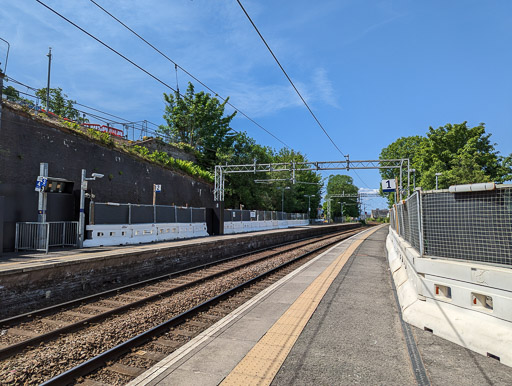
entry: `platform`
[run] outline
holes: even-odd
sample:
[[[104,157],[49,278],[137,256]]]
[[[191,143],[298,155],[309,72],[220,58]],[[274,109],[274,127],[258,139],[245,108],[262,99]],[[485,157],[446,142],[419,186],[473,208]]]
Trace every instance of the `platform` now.
[[[417,384],[462,385],[512,384],[512,369],[493,359],[482,356],[433,335],[429,332],[402,324],[386,257],[385,240],[388,230],[387,226],[380,226],[341,242],[302,267],[283,278],[134,380],[129,385],[234,385],[267,384],[282,385],[389,384],[412,385]],[[419,359],[419,364],[411,362],[409,349]],[[404,328],[410,331],[404,335]]]
[[[54,304],[82,297],[128,284],[231,257],[248,252],[310,237],[322,236],[332,232],[347,230],[360,227],[359,222],[316,226],[302,226],[298,227],[237,234],[125,246],[96,247],[80,249],[63,250],[56,249],[48,254],[40,253],[31,253],[5,254],[0,257],[0,296],[2,303],[0,310],[0,319],[41,308]]]

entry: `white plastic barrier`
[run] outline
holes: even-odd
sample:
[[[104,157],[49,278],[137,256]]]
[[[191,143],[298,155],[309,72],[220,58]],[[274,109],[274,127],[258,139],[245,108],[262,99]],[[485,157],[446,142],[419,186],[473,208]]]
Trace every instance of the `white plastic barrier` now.
[[[428,330],[441,337],[470,349],[483,355],[497,356],[504,365],[512,366],[512,291],[512,269],[503,267],[462,260],[421,257],[417,251],[391,228],[386,243],[390,268],[395,283],[404,320],[419,328]]]
[[[259,231],[275,229],[282,229],[291,227],[296,226],[302,226],[310,224],[308,220],[269,220],[267,221],[237,221],[229,222],[231,221],[224,222],[224,234],[230,234]]]
[[[86,230],[92,238],[84,240],[84,247],[123,245],[146,243],[160,241],[168,241],[173,240],[208,236],[206,223],[163,223],[159,224],[137,224],[87,225]]]

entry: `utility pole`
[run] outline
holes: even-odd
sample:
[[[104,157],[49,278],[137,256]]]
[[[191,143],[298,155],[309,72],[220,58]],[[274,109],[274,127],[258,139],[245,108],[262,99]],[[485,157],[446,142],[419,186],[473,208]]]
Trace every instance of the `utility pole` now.
[[[340,204],[340,211],[341,221],[339,222],[343,223],[343,207],[344,203],[343,202],[339,202]]]
[[[49,111],[49,107],[50,89],[50,82],[51,64],[51,60],[52,56],[51,51],[51,47],[49,47],[49,53],[47,54],[48,60],[48,77],[47,81],[46,100],[46,111]]]
[[[442,173],[435,173],[436,185],[436,190],[438,190],[438,177],[442,175]]]
[[[310,200],[312,196],[313,197],[316,195],[304,195],[304,197],[308,197],[308,220],[312,219],[311,218],[310,211],[311,213],[311,204]]]

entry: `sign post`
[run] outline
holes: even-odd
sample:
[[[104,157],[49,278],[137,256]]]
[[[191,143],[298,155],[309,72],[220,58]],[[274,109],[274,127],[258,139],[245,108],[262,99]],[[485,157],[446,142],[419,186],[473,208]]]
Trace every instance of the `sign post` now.
[[[157,205],[156,204],[156,193],[161,193],[162,187],[161,189],[161,184],[153,184],[153,206]]]
[[[48,176],[48,163],[40,163],[40,174],[37,179],[36,184],[35,190],[39,192],[38,199],[38,223],[46,223],[47,199],[47,193],[45,192],[45,188],[47,184]]]

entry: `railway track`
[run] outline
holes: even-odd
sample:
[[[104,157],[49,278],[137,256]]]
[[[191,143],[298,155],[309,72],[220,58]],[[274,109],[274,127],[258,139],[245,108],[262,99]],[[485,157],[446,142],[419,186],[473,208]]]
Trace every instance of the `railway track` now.
[[[2,328],[0,355],[0,383],[40,383],[49,379],[48,384],[65,384],[73,381],[149,340],[150,348],[141,348],[131,356],[123,357],[122,361],[101,370],[95,375],[107,383],[122,384],[171,352],[211,325],[266,286],[270,276],[281,275],[294,264],[304,264],[298,261],[310,257],[331,245],[360,231],[359,229],[265,249],[181,272],[171,277],[167,275],[74,301],[0,321]],[[162,335],[155,341],[151,341],[156,335]],[[230,299],[237,293],[238,300]]]

